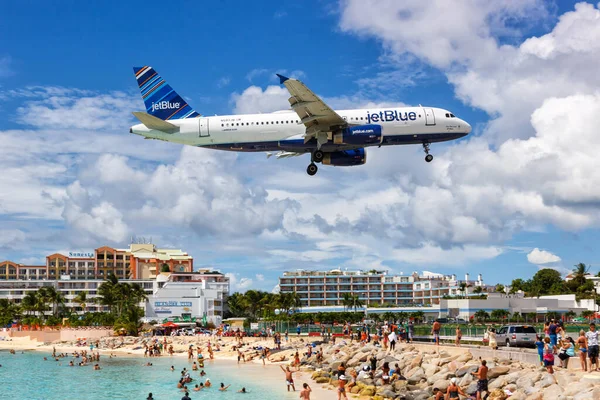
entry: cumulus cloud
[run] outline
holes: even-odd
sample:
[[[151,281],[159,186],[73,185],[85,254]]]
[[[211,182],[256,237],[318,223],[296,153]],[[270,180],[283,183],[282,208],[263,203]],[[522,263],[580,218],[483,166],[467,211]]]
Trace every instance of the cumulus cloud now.
[[[538,249],[540,248],[534,248],[531,252],[527,254],[527,258],[529,262],[533,264],[540,265],[554,263],[562,261],[560,257],[550,252],[543,250]]]
[[[239,273],[228,273],[224,274],[229,278],[231,292],[244,292],[249,289],[253,288],[253,279],[246,277],[241,277]]]
[[[16,229],[2,229],[0,232],[0,249],[4,249],[15,248],[19,246],[26,241],[26,235],[23,231]]]

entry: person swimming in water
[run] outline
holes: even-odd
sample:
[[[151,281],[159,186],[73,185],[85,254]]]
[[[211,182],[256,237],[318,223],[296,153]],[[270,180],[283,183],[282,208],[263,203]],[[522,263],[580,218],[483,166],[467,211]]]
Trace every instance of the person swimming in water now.
[[[242,389],[237,392],[240,393],[249,393],[247,392],[245,387],[242,388]]]
[[[219,390],[221,391],[225,391],[231,386],[229,385],[225,386],[223,382],[222,384],[221,382]]]

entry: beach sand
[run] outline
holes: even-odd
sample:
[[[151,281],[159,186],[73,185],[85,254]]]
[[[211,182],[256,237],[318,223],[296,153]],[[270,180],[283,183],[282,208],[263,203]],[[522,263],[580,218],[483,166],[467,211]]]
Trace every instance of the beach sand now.
[[[282,399],[298,398],[303,383],[308,383],[312,390],[311,399],[316,400],[336,399],[336,393],[327,389],[324,385],[320,385],[311,380],[312,371],[302,371],[294,372],[294,379],[296,386],[296,392],[287,392],[284,374],[280,367],[289,365],[291,355],[297,350],[301,352],[306,345],[304,340],[293,338],[287,344],[283,342],[281,351],[273,354],[272,359],[284,354],[287,359],[282,362],[273,362],[267,361],[265,366],[258,357],[250,361],[237,364],[237,351],[233,351],[232,347],[237,344],[235,338],[226,337],[220,338],[204,336],[186,337],[167,337],[168,342],[173,345],[175,353],[172,357],[181,358],[187,358],[187,350],[190,344],[203,348],[203,357],[208,358],[206,347],[208,340],[214,345],[217,340],[221,347],[221,351],[214,351],[215,362],[222,361],[232,365],[232,369],[235,368],[235,374],[243,374],[247,377],[250,377],[264,387],[281,388]],[[57,353],[72,353],[76,351],[89,350],[89,343],[84,346],[78,346],[71,342],[40,343],[27,337],[0,339],[0,350],[52,352],[54,347]],[[101,345],[99,351],[102,357],[108,357],[111,353],[117,356],[128,356],[144,357],[144,349],[140,348],[144,340],[149,340],[149,338],[117,337],[107,337],[100,339]],[[273,340],[269,338],[244,338],[245,345],[243,350],[246,355],[251,355],[257,352],[250,347],[262,346],[273,347]],[[109,343],[117,343],[118,348],[106,348]],[[164,355],[160,358],[167,358],[172,356]],[[161,342],[163,337],[157,337]],[[94,352],[98,351],[94,347]]]

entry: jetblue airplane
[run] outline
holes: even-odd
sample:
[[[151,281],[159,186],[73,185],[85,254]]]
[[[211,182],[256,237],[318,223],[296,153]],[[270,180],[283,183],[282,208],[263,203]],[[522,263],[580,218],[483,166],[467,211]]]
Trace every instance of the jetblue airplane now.
[[[130,132],[146,138],[220,150],[251,152],[266,152],[268,157],[286,158],[309,153],[312,159],[306,171],[311,176],[316,174],[318,169],[316,163],[335,166],[352,166],[366,164],[366,147],[414,144],[422,144],[426,156],[424,161],[431,162],[430,143],[459,139],[470,133],[471,125],[444,109],[428,107],[375,108],[347,110],[333,110],[300,81],[276,74],[290,93],[289,101],[291,109],[262,114],[212,116],[208,117],[202,116],[180,97],[151,66],[133,68],[146,108],[146,112],[132,112],[141,123],[130,128]]]

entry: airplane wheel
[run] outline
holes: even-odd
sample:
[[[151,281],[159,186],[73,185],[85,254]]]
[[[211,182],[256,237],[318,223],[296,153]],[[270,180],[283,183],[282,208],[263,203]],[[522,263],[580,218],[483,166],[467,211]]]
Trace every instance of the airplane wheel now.
[[[433,156],[429,154],[427,156],[426,154],[425,161],[427,162],[431,162],[433,160]]]
[[[313,163],[311,163],[307,168],[307,174],[311,176],[315,175],[317,173],[318,169],[317,165]]]
[[[316,162],[320,162],[323,160],[324,156],[324,155],[323,151],[319,150],[318,150],[313,153],[313,160]]]

